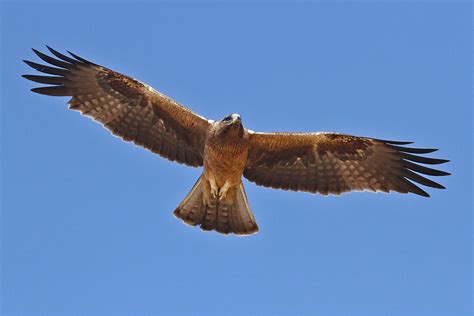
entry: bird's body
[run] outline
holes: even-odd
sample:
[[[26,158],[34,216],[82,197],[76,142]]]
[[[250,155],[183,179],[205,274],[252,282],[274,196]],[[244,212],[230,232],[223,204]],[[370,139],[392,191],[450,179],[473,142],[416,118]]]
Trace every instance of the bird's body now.
[[[235,114],[228,116],[228,120],[214,122],[211,126],[206,138],[204,153],[204,169],[203,173],[206,180],[210,183],[211,191],[220,197],[225,197],[227,192],[230,188],[234,188],[240,185],[248,154],[249,140],[249,133],[242,125],[240,116]]]
[[[195,186],[186,199],[179,205],[174,214],[189,224],[194,225],[198,222],[205,229],[214,229],[222,233],[232,233],[247,235],[257,231],[258,227],[249,206],[242,182],[242,177],[247,160],[249,145],[249,133],[243,126],[239,115],[233,114],[220,121],[212,122],[206,134],[203,156],[203,173]]]
[[[245,128],[239,115],[233,114],[217,121],[207,120],[145,84],[139,81],[88,61],[70,53],[72,58],[47,47],[57,59],[34,50],[40,58],[55,67],[25,61],[30,67],[53,76],[24,75],[26,79],[50,85],[31,90],[41,94],[57,96],[73,96],[69,103],[71,108],[101,123],[113,133],[126,141],[130,141],[170,160],[196,167],[203,166],[203,173],[189,193],[173,213],[187,224],[227,234],[249,235],[259,230],[249,205],[242,182],[242,176],[260,185],[279,189],[310,192],[326,195],[358,190],[409,193],[430,196],[413,182],[435,188],[445,188],[439,184],[420,175],[441,176],[449,173],[417,164],[440,164],[448,161],[419,156],[436,150],[405,147],[409,142],[391,141],[333,133],[256,133]]]

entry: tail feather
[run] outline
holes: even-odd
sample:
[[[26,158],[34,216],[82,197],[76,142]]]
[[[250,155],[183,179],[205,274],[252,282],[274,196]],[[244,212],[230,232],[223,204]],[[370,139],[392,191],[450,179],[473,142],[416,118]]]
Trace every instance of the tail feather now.
[[[205,213],[202,209],[203,194],[202,187],[203,184],[201,178],[203,177],[200,177],[184,200],[180,204],[176,210],[174,211],[174,215],[183,220],[187,224],[194,226],[200,224],[203,220]]]
[[[234,227],[238,227],[240,231],[245,232],[242,234],[252,234],[258,232],[258,227],[256,221],[252,212],[249,206],[246,194],[242,182],[237,189],[235,194],[235,198],[233,206],[236,210],[236,211],[230,213],[230,226]]]
[[[218,205],[215,201],[211,201],[207,206],[204,202],[202,205],[202,211],[205,215],[200,224],[202,229],[205,230],[209,231],[215,229],[217,225],[218,209]]]
[[[181,219],[187,224],[194,226],[199,226],[205,231],[215,230],[220,233],[225,234],[233,233],[237,235],[248,235],[258,232],[258,227],[254,217],[250,209],[244,189],[242,184],[237,188],[229,193],[227,198],[220,200],[215,197],[211,197],[209,193],[209,189],[207,181],[201,176],[185,199],[179,205],[174,212],[175,216]]]

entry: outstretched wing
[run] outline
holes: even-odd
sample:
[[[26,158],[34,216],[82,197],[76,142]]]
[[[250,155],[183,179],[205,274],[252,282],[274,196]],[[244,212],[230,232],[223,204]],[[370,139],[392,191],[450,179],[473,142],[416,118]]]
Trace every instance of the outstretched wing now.
[[[243,175],[249,180],[263,186],[287,190],[302,191],[324,194],[336,194],[356,190],[382,191],[387,192],[394,191],[402,193],[413,193],[427,197],[430,196],[411,181],[434,188],[444,189],[443,186],[420,175],[443,176],[449,173],[425,167],[416,163],[427,164],[441,164],[449,160],[427,158],[415,154],[431,153],[437,149],[422,149],[405,147],[409,142],[388,141],[333,133],[251,133],[248,161]]]
[[[114,134],[126,141],[130,141],[170,160],[193,166],[201,166],[203,162],[203,152],[206,131],[210,123],[204,118],[198,115],[147,85],[139,81],[88,61],[76,55],[70,53],[73,58],[66,56],[48,47],[49,50],[57,59],[33,49],[36,54],[44,61],[56,67],[47,66],[28,61],[24,62],[38,71],[54,76],[24,75],[25,79],[49,85],[45,87],[33,88],[32,92],[53,96],[72,96],[69,102],[69,108],[80,111],[84,115],[88,116],[101,123]]]

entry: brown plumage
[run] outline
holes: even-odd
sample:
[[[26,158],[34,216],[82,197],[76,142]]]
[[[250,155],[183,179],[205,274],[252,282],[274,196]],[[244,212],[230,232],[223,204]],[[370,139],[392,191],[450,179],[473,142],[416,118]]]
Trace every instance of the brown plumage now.
[[[147,85],[137,80],[88,61],[70,52],[71,58],[47,47],[55,58],[33,50],[41,59],[52,66],[25,61],[30,66],[39,71],[54,76],[23,75],[27,79],[48,85],[40,88],[32,88],[33,92],[54,96],[71,96],[69,107],[101,123],[115,135],[152,151],[167,159],[195,167],[203,166],[203,173],[187,196],[173,213],[187,224],[226,234],[249,235],[259,230],[249,206],[242,182],[242,175],[258,185],[287,190],[304,191],[326,195],[361,190],[408,193],[429,197],[427,193],[414,183],[440,189],[445,187],[421,175],[443,176],[449,173],[419,165],[424,164],[433,165],[449,161],[419,156],[437,150],[406,147],[409,143],[331,133],[257,133],[244,128],[239,115],[232,114],[219,121],[208,120],[198,115]]]

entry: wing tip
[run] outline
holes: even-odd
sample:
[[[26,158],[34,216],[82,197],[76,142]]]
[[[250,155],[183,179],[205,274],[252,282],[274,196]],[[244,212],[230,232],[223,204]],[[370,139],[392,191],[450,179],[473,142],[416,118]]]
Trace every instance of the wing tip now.
[[[450,160],[448,159],[434,159],[437,161],[436,164],[444,164],[450,162]]]
[[[41,88],[36,87],[38,88],[32,88],[29,90],[35,93],[42,94],[44,93],[41,93],[39,89]]]
[[[387,144],[398,145],[404,145],[413,144],[413,142],[409,141],[398,141],[382,139],[374,139],[377,141],[382,142]]]
[[[48,45],[45,45],[48,50],[53,54],[56,55],[58,53],[60,53]]]
[[[67,51],[72,57],[81,62],[91,65],[96,65],[96,64],[77,55],[68,50]]]
[[[26,60],[25,59],[21,61],[25,62],[24,63],[33,68],[35,67],[33,67],[34,63],[32,61]]]
[[[425,167],[420,164],[443,164],[451,161],[447,159],[437,159],[418,156],[420,154],[426,154],[438,151],[438,148],[416,148],[406,147],[403,145],[413,144],[413,142],[403,141],[398,141],[375,139],[377,141],[381,142],[386,146],[394,150],[400,154],[402,159],[403,167],[407,172],[415,171],[415,172],[432,176],[447,176],[452,174],[448,172]],[[417,174],[414,174],[405,178],[405,182],[407,193],[412,193],[424,197],[429,198],[431,194],[429,194],[419,187],[411,182],[409,179],[419,183],[425,186],[428,186],[437,189],[446,189],[446,187],[438,183],[425,178]],[[413,154],[419,154],[417,155],[411,155]]]
[[[32,92],[44,95],[50,95],[46,93],[45,92],[44,88],[46,87],[37,87],[35,88],[31,88],[30,91],[32,91]]]

